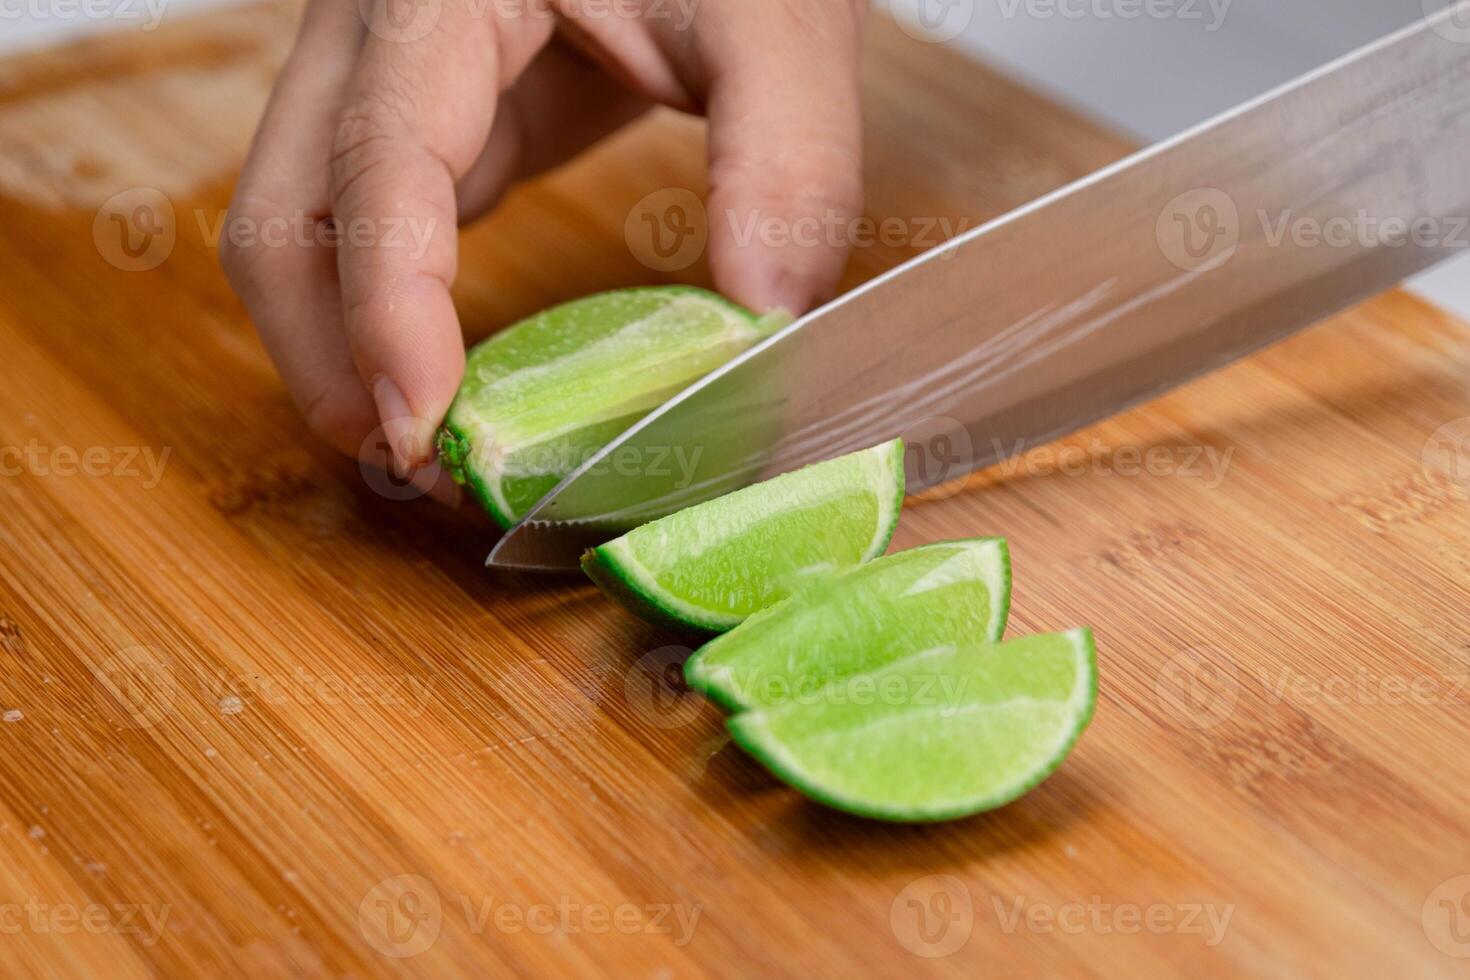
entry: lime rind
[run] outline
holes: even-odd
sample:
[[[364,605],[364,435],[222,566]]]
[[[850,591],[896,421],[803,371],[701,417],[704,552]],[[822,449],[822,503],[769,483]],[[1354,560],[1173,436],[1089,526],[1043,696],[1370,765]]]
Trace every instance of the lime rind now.
[[[784,713],[805,711],[807,707],[797,704],[735,714],[726,720],[733,740],[782,780],[819,803],[864,818],[890,822],[936,822],[957,819],[996,809],[1020,798],[1054,773],[1071,751],[1094,715],[1097,692],[1096,650],[1091,630],[1079,629],[1056,635],[1069,641],[1077,674],[1068,699],[1059,705],[1064,722],[1057,725],[1053,741],[1039,752],[1041,760],[1005,784],[974,795],[959,795],[916,803],[850,793],[813,773],[811,765],[786,746],[771,726]],[[899,671],[925,658],[952,652],[952,647],[920,652],[868,677]],[[1003,711],[1026,699],[981,706],[980,710]],[[995,656],[1004,656],[1021,640],[990,647]],[[853,677],[836,683],[852,684]]]
[[[949,585],[977,581],[986,592],[987,606],[983,634],[954,638],[955,614],[932,611],[914,632],[889,634],[885,642],[891,645],[913,641],[915,631],[939,644],[954,639],[977,643],[999,643],[1007,626],[1012,590],[1010,553],[1005,539],[989,537],[934,543],[844,570],[819,585],[811,594],[793,596],[750,617],[743,625],[703,646],[685,662],[684,674],[687,685],[730,713],[775,706],[756,695],[757,683],[752,676],[751,659],[758,659],[764,647],[782,648],[800,624],[800,615],[827,612],[840,617],[854,595],[854,587],[875,590],[879,597],[896,596],[890,605],[882,598],[866,613],[879,618],[879,631],[897,615],[898,602]],[[815,642],[778,659],[785,665],[787,676],[764,676],[763,680],[777,682],[780,690],[788,693],[799,688],[798,658],[807,673],[833,670],[825,649]],[[871,632],[862,637],[843,637],[846,652],[854,643],[873,644]],[[884,667],[880,663],[835,675],[839,678]],[[934,563],[923,570],[914,579],[913,567],[925,561]],[[753,652],[742,644],[758,644]],[[774,629],[777,636],[761,636]]]
[[[665,525],[666,518],[589,551],[583,558],[582,568],[607,594],[640,617],[662,625],[708,633],[724,632],[737,626],[750,615],[698,604],[671,592],[636,551],[636,543]],[[884,553],[896,529],[904,493],[902,440],[897,440],[741,490],[678,513],[681,522],[692,522],[702,517],[706,523],[718,524],[708,516],[723,512],[726,520],[741,506],[757,501],[770,513],[782,513],[778,500],[767,503],[751,494],[769,495],[797,480],[811,480],[812,471],[856,460],[871,459],[864,486],[841,485],[836,488],[842,496],[872,490],[876,516],[872,535],[857,557],[857,563],[866,562]],[[798,576],[817,569],[793,569],[779,582],[766,584],[784,596],[800,588]],[[805,501],[806,507],[816,506],[830,498],[823,497]]]

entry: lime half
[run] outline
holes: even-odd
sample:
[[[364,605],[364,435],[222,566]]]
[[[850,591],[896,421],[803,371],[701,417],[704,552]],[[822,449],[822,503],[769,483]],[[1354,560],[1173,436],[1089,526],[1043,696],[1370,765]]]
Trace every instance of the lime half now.
[[[936,544],[905,551],[839,573],[751,617],[739,627],[707,644],[688,660],[684,671],[689,685],[731,711],[768,707],[809,697],[839,679],[875,670],[918,650],[959,643],[996,643],[1003,635],[1008,614],[1011,584],[1009,555],[1004,539],[985,538]]]
[[[709,631],[724,631],[824,576],[883,554],[896,527],[904,493],[903,442],[896,441],[804,468],[687,509],[642,526],[620,538],[586,553],[582,567],[608,594],[642,617],[664,624]]]
[[[945,647],[917,653],[873,672],[836,682],[811,701],[734,715],[726,722],[736,742],[782,779],[818,802],[864,817],[903,822],[953,819],[1002,806],[1036,786],[1060,765],[1091,718],[1096,698],[1095,650],[1089,630],[1034,636],[1003,644]]]
[[[599,294],[552,308],[499,332],[469,352],[464,381],[440,431],[440,455],[450,473],[470,490],[501,526],[510,527],[573,470],[658,405],[789,321],[783,313],[761,318],[715,294],[690,287],[652,287]]]

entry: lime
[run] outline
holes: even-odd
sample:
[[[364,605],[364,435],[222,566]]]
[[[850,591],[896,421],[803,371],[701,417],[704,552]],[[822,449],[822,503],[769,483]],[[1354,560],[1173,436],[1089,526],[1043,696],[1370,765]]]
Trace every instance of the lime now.
[[[661,624],[722,632],[823,576],[882,555],[895,529],[904,493],[903,444],[897,440],[783,475],[664,517],[586,553],[582,567],[607,593],[639,615]]]
[[[760,318],[716,294],[690,287],[674,286],[623,290],[596,295],[554,307],[497,333],[469,352],[464,380],[440,432],[441,459],[457,481],[467,485],[492,516],[505,528],[514,524],[567,475],[655,407],[789,321],[783,313]]]
[[[1004,634],[1010,600],[1010,561],[1005,541],[994,537],[935,544],[905,551],[841,572],[751,617],[739,627],[703,646],[685,665],[687,684],[729,710],[769,707],[808,696],[839,679],[876,669],[915,651],[955,643],[994,643]]]
[[[903,822],[953,819],[1002,806],[1036,786],[1059,766],[1091,718],[1096,698],[1095,650],[1089,630],[1033,636],[997,645],[948,646],[917,652],[870,673],[839,680],[807,700],[731,716],[727,723],[735,741],[786,782],[823,804],[865,817]]]

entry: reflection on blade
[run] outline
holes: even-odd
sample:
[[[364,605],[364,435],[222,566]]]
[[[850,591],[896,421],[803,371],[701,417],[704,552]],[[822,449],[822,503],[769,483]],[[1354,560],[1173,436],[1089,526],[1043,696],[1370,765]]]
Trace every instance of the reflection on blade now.
[[[1160,145],[932,251],[809,316],[720,370],[642,421],[567,481],[495,548],[492,565],[559,568],[574,565],[581,547],[608,539],[633,525],[748,482],[913,432],[943,432],[946,447],[965,446],[946,477],[988,465],[1111,414],[1248,353],[1390,285],[1450,254],[1453,238],[1361,234],[1330,243],[1281,232],[1285,226],[1327,228],[1366,213],[1378,223],[1449,219],[1470,213],[1470,46],[1449,41],[1435,29],[1459,8],[1397,34],[1170,142]],[[692,466],[670,474],[668,462],[681,446]]]

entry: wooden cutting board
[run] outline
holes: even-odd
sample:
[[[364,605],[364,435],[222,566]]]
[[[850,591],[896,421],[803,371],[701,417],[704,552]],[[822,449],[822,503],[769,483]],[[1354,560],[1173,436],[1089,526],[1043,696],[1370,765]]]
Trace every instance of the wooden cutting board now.
[[[970,534],[1008,535],[1017,572],[1012,633],[1093,624],[1101,655],[1097,718],[1064,769],[1026,798],[997,813],[942,826],[899,828],[852,820],[804,802],[727,744],[717,712],[674,685],[682,639],[635,621],[577,580],[493,578],[480,567],[491,538],[483,520],[377,496],[353,464],[318,447],[294,415],[208,244],[295,15],[266,4],[0,64],[0,692],[0,969],[17,976],[489,974],[740,975],[1463,975],[1470,936],[1470,329],[1400,292],[1382,297],[1232,368],[908,509],[895,547]],[[996,75],[876,23],[866,77],[871,216],[974,221],[996,215],[1120,156],[1128,145]],[[624,244],[624,221],[638,200],[665,187],[702,191],[700,123],[663,113],[511,198],[494,218],[467,234],[457,299],[472,339],[553,302],[605,288],[660,280]],[[128,259],[104,203],[140,186],[166,201],[143,218],[173,245],[155,269],[141,244]],[[853,258],[850,284],[891,266],[916,248],[867,247]]]

